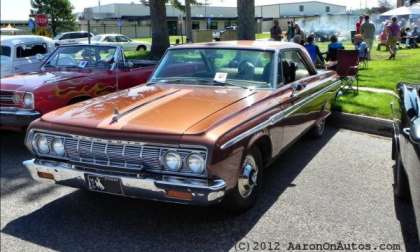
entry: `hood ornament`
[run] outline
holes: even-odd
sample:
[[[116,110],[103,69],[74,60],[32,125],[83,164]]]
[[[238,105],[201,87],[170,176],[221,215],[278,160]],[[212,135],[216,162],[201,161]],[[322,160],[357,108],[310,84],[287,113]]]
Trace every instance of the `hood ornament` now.
[[[121,114],[120,113],[116,107],[114,107],[113,110],[113,115],[112,119],[110,123],[111,124],[118,122],[119,119]]]

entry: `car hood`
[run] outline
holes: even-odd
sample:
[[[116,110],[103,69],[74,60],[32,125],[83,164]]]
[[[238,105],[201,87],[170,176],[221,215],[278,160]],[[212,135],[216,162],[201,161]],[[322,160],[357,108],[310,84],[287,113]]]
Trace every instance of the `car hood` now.
[[[252,98],[246,105],[250,105],[260,99],[262,95],[255,91],[238,88],[216,87],[197,87],[174,85],[155,85],[153,86],[140,86],[108,95],[100,97],[62,108],[44,115],[42,120],[47,122],[85,128],[89,128],[159,134],[181,135],[186,134],[188,130],[194,126],[193,134],[200,134],[229,114],[235,113],[234,109],[226,109],[233,104],[245,99]],[[225,113],[217,113],[219,116],[211,116],[223,109]],[[204,125],[196,126],[206,118]],[[208,118],[212,118],[210,123]]]
[[[0,79],[0,90],[22,91],[30,92],[44,85],[49,84],[53,84],[59,82],[72,80],[87,76],[88,73],[83,72],[71,71],[43,71],[31,73],[20,74]]]

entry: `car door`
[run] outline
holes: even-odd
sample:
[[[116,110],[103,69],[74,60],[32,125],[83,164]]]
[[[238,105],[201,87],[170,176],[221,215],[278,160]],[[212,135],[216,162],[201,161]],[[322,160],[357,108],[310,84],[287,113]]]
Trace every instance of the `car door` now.
[[[148,80],[150,75],[154,71],[154,66],[139,67],[135,66],[129,66],[127,63],[122,50],[119,50],[118,56],[118,60],[116,66],[117,66],[115,70],[117,79],[118,86],[118,90],[120,90],[132,87],[136,85],[144,83]]]
[[[411,130],[417,127],[420,127],[420,111],[419,113],[420,102],[416,95],[417,90],[412,90],[403,85],[401,104],[401,108],[402,114],[401,119],[399,139],[399,146],[402,162],[408,177],[413,205],[416,212],[417,218],[420,218],[420,168],[420,143],[416,142],[411,136]]]
[[[333,96],[334,90],[324,93],[323,89],[332,83],[331,78],[324,78],[317,74],[309,60],[300,49],[287,49],[280,52],[278,63],[279,81],[280,88],[286,96],[282,102],[283,108],[283,118],[280,125],[283,129],[283,135],[281,144],[276,148],[283,149],[292,143],[318,120],[329,112],[329,107],[326,103],[330,100],[327,96]]]
[[[37,71],[42,63],[42,57],[48,53],[48,44],[41,42],[35,42],[31,43],[19,44],[15,47],[15,59],[13,63],[13,68],[14,72],[19,73]]]
[[[133,45],[127,37],[123,36],[116,36],[116,41],[117,39],[118,44],[124,48],[124,50],[129,51],[135,50],[137,48],[133,48]]]

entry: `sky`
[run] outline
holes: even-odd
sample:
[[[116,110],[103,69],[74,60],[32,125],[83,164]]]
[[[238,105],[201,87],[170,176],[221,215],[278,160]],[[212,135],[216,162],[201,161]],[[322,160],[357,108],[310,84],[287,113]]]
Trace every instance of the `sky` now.
[[[30,0],[1,0],[1,20],[27,20],[29,15],[30,7]],[[376,5],[378,4],[377,0],[323,0],[321,1],[336,4],[345,5],[349,9],[358,9],[360,6],[365,7],[366,3],[368,7],[378,6]],[[98,5],[98,0],[70,0],[70,1],[74,7],[74,12],[82,12],[84,8],[93,6]],[[214,5],[231,6],[235,6],[237,0],[207,0],[207,3]],[[100,0],[101,4],[118,3],[122,3],[141,2],[138,0]],[[293,0],[255,0],[256,5],[268,4],[272,3],[283,2],[293,2]],[[395,4],[396,0],[390,0],[391,4]],[[206,0],[201,0],[199,1],[203,2]]]

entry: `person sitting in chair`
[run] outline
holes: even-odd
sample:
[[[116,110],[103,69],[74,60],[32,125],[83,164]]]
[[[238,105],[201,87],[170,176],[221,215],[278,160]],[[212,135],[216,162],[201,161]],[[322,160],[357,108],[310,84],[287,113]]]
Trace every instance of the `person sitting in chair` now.
[[[304,46],[308,52],[310,56],[313,63],[318,66],[324,64],[324,59],[321,53],[319,48],[314,42],[314,35],[311,35],[307,37],[307,42]]]
[[[344,49],[344,46],[340,43],[335,35],[332,35],[330,39],[330,43],[331,42],[328,46],[328,48],[326,60],[329,61],[337,61],[337,51],[341,49]]]
[[[368,45],[364,42],[361,34],[356,34],[354,38],[354,42],[355,48],[358,52],[359,61],[360,60],[366,60],[368,57]]]

